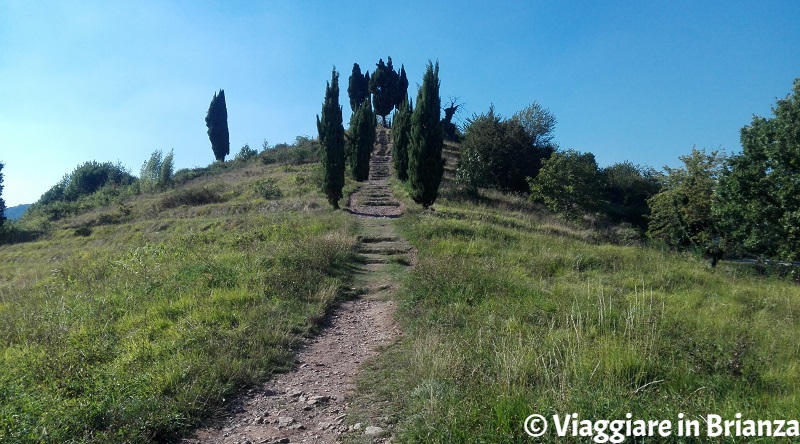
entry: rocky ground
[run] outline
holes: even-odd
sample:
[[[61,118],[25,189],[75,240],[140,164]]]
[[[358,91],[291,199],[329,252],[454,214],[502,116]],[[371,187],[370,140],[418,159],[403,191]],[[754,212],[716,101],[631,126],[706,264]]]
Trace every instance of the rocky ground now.
[[[371,161],[369,181],[365,183],[350,197],[347,210],[360,220],[362,228],[358,247],[362,265],[357,275],[356,288],[361,295],[338,306],[326,320],[319,335],[308,342],[297,354],[295,370],[277,375],[270,381],[233,402],[226,413],[184,440],[184,444],[207,443],[243,444],[270,443],[335,443],[345,434],[362,436],[371,442],[392,442],[392,425],[378,418],[367,424],[348,424],[349,396],[355,388],[355,379],[363,362],[376,355],[380,349],[392,343],[401,333],[393,320],[395,304],[391,297],[395,289],[398,270],[415,263],[415,254],[411,246],[396,234],[390,219],[401,216],[404,208],[392,195],[387,183],[390,173],[391,147],[388,129],[380,129]]]

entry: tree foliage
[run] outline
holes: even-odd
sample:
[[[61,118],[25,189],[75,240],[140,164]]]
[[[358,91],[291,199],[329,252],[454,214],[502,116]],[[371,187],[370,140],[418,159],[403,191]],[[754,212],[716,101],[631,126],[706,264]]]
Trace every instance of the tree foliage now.
[[[601,172],[604,197],[607,203],[605,212],[612,220],[624,222],[646,229],[648,221],[647,217],[649,213],[648,199],[660,191],[660,177],[656,171],[651,168],[642,167],[626,161],[604,168]]]
[[[413,104],[406,98],[401,105],[399,109],[395,114],[392,127],[393,149],[392,158],[395,171],[399,180],[405,183],[408,179],[409,150],[413,109]]]
[[[745,253],[792,261],[800,260],[800,79],[795,79],[793,87],[793,93],[783,99],[778,100],[772,111],[774,117],[768,118],[754,116],[750,125],[741,128],[742,153],[731,157],[721,178],[718,190],[719,199],[717,213],[730,242]]]
[[[217,161],[224,162],[225,157],[230,153],[230,147],[228,125],[228,118],[224,90],[220,89],[219,93],[215,93],[211,101],[205,120],[207,128],[207,133],[212,146],[213,153]]]
[[[172,150],[164,157],[161,150],[157,150],[152,153],[150,158],[144,163],[140,171],[140,188],[142,191],[149,192],[166,189],[172,182],[174,170],[174,154]]]
[[[386,65],[381,58],[376,65],[376,70],[373,72],[369,82],[369,91],[372,95],[373,106],[376,115],[382,116],[383,124],[386,125],[386,117],[394,108],[398,109],[407,96],[408,81],[405,73],[404,66],[401,66],[401,70],[399,74],[394,69],[391,57],[388,57]]]
[[[551,211],[562,214],[570,218],[577,218],[584,213],[600,210],[602,179],[594,155],[590,153],[581,153],[571,149],[563,152],[556,152],[549,158],[543,161],[543,165],[537,176],[529,179],[531,200],[544,203]]]
[[[537,144],[520,120],[516,118],[508,120],[501,118],[491,107],[488,113],[476,116],[469,120],[461,147],[461,158],[456,175],[456,181],[475,187],[493,188],[504,191],[528,192],[529,188],[527,178],[537,176],[543,160],[550,157],[554,149],[548,140],[544,143]]]
[[[718,247],[720,231],[718,221],[713,212],[715,204],[715,190],[724,162],[724,157],[716,151],[708,153],[704,150],[698,150],[693,148],[691,154],[679,157],[685,166],[678,168],[665,167],[665,173],[662,177],[662,190],[649,199],[650,214],[647,235],[652,238],[660,240],[673,248],[685,248],[703,251]]]
[[[351,75],[349,78],[348,87],[348,94],[352,112],[355,113],[364,101],[369,99],[370,92],[369,87],[370,79],[369,72],[362,74],[358,63],[354,63]]]
[[[353,179],[360,182],[367,180],[369,176],[369,169],[370,155],[375,142],[376,134],[376,119],[374,115],[369,100],[365,100],[358,109],[351,120],[350,128],[347,134],[347,154],[350,162],[352,175]]]
[[[320,154],[323,170],[323,190],[329,202],[336,209],[340,208],[338,203],[342,196],[342,191],[345,179],[345,142],[342,112],[342,108],[339,104],[339,90],[338,81],[339,75],[334,66],[331,80],[326,86],[325,96],[321,114],[317,116],[317,125],[321,149]]]
[[[439,79],[439,66],[438,61],[435,66],[429,61],[417,98],[417,103],[412,115],[411,135],[409,149],[409,163],[408,170],[411,198],[426,209],[434,203],[438,195],[438,190],[442,179],[445,161],[442,157],[443,137],[440,118],[441,100],[439,93],[440,84]]]
[[[556,147],[553,141],[553,132],[557,123],[557,119],[550,111],[535,101],[523,109],[512,116],[512,120],[519,122],[531,139],[531,142],[534,147],[545,150],[549,149],[552,154]]]
[[[401,68],[395,89],[395,93],[394,106],[396,110],[399,110],[403,103],[408,97],[408,90],[409,82],[407,78],[406,72],[403,65],[401,63]]]

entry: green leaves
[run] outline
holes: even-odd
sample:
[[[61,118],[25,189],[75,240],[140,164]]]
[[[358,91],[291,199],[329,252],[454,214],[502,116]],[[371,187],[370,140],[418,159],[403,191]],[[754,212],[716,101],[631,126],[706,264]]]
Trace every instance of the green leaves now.
[[[751,124],[741,129],[742,153],[732,156],[721,178],[718,190],[719,204],[716,211],[732,244],[744,254],[765,255],[776,259],[796,261],[800,259],[800,175],[800,79],[795,79],[792,94],[778,101],[774,109],[772,118],[754,117]]]
[[[704,150],[693,149],[690,155],[680,157],[685,167],[675,169],[665,168],[667,173],[663,178],[662,191],[648,200],[651,211],[648,234],[651,238],[658,239],[675,248],[692,248],[704,250],[713,247],[720,234],[718,219],[713,212],[716,199],[715,190],[719,176],[722,171],[725,158],[716,151],[708,153]]]
[[[574,150],[568,150],[563,152],[557,152],[543,162],[542,169],[536,177],[529,180],[531,192],[530,196],[531,200],[544,203],[551,211],[563,214],[571,218],[578,218],[582,213],[598,210],[600,204],[602,182],[593,153],[581,153]]]

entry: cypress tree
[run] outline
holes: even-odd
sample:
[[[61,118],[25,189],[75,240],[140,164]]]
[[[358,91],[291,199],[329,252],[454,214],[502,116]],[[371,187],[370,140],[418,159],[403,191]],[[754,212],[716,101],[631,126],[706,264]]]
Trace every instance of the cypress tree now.
[[[348,151],[353,179],[360,182],[367,180],[369,176],[369,164],[371,151],[375,141],[375,136],[376,120],[369,101],[364,101],[353,116],[348,137]]]
[[[345,163],[344,144],[345,146],[342,108],[339,104],[339,94],[338,79],[339,75],[334,66],[331,81],[326,85],[325,98],[322,108],[321,117],[317,115],[317,125],[321,147],[320,154],[323,170],[323,189],[329,202],[335,210],[339,208],[338,202],[342,197],[342,190],[344,185]]]
[[[393,120],[392,130],[393,146],[393,163],[398,179],[404,182],[408,180],[408,149],[410,140],[411,120],[413,111],[413,107],[407,97],[402,103]]]
[[[351,75],[349,78],[348,89],[348,93],[351,109],[354,113],[358,110],[363,102],[369,98],[369,79],[368,74],[362,74],[358,64],[354,63]]]
[[[401,69],[395,89],[396,91],[395,103],[394,106],[398,111],[408,96],[408,87],[409,83],[407,77],[404,67],[404,65],[401,65]]]
[[[439,67],[438,60],[435,67],[429,62],[423,78],[423,83],[418,92],[416,108],[412,113],[411,138],[410,136],[408,173],[412,199],[426,208],[433,204],[437,197],[445,162],[442,157],[443,137],[440,118],[441,100],[439,94],[440,83],[438,75]]]
[[[224,162],[225,156],[229,154],[230,150],[227,109],[226,104],[224,90],[220,89],[219,94],[215,93],[210,104],[205,121],[208,129],[207,133],[210,140],[216,161]]]

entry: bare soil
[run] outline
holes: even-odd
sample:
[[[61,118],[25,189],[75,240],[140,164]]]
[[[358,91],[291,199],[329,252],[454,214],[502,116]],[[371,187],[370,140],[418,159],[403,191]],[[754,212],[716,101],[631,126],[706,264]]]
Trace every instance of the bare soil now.
[[[369,179],[349,199],[347,210],[360,220],[362,233],[359,237],[360,269],[357,273],[355,292],[360,295],[337,306],[324,322],[320,334],[299,350],[292,371],[277,375],[271,380],[234,401],[224,413],[182,442],[186,444],[205,443],[245,444],[268,443],[335,443],[344,434],[362,434],[369,442],[392,442],[392,425],[376,419],[372,424],[348,424],[349,399],[355,388],[355,381],[363,363],[394,342],[402,333],[393,320],[396,305],[391,296],[397,286],[397,276],[403,267],[416,263],[416,254],[410,244],[396,234],[390,219],[402,216],[403,206],[392,195],[387,183],[391,170],[391,146],[388,129],[380,129],[371,158]]]

